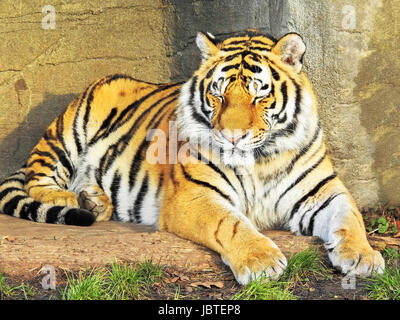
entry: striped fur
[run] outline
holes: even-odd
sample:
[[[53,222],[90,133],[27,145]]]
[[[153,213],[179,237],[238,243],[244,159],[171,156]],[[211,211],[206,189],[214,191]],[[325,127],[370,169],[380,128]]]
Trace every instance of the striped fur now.
[[[383,270],[384,262],[380,254],[371,248],[366,237],[362,218],[351,196],[334,171],[323,140],[323,133],[318,120],[316,99],[306,76],[301,70],[305,46],[298,34],[288,34],[277,41],[252,30],[222,41],[216,40],[212,35],[199,33],[196,40],[202,55],[202,64],[186,83],[155,84],[139,81],[125,75],[108,76],[93,83],[52,123],[31,153],[25,166],[0,184],[0,211],[10,215],[39,222],[84,225],[111,219],[154,225],[217,251],[232,270],[239,283],[247,283],[263,272],[272,278],[279,278],[286,266],[286,259],[275,244],[257,230],[278,227],[287,229],[299,235],[315,235],[325,241],[332,264],[343,272],[364,275]],[[155,150],[164,163],[152,163],[148,157]],[[167,145],[165,152],[157,146],[164,138]]]

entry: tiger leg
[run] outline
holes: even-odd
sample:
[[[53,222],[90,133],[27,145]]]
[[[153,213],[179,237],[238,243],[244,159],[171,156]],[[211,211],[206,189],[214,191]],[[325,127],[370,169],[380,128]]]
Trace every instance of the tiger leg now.
[[[77,195],[73,192],[69,191],[61,186],[60,183],[55,183],[58,179],[56,175],[46,174],[38,170],[32,171],[27,169],[27,173],[25,185],[25,189],[28,193],[30,197],[42,203],[52,204],[59,206],[65,206],[75,208],[79,208],[78,200]]]
[[[106,221],[110,220],[112,213],[112,206],[110,198],[106,195],[101,187],[97,185],[87,185],[83,189],[79,194],[78,200],[80,207],[90,211],[96,216],[96,221]]]
[[[247,284],[262,274],[273,279],[280,278],[287,264],[286,258],[272,240],[258,232],[245,216],[212,190],[192,184],[184,186],[185,182],[181,180],[177,189],[170,188],[172,193],[165,197],[159,219],[159,228],[173,233],[179,236],[203,245],[219,253],[224,263],[230,267],[237,281],[241,284]]]
[[[25,181],[24,187],[30,197],[40,202],[60,206],[65,206],[75,208],[79,207],[77,195],[74,192],[68,191],[68,187],[74,174],[74,166],[67,152],[64,148],[62,142],[57,137],[56,125],[58,120],[57,118],[48,129],[39,142],[32,151],[27,162]]]
[[[297,215],[291,222],[292,231],[301,234],[307,234],[317,236],[324,240],[328,255],[333,266],[345,274],[365,276],[369,276],[375,271],[381,274],[385,267],[385,263],[380,253],[372,248],[368,242],[363,219],[354,201],[351,196],[337,177],[327,184],[321,194],[317,194],[315,199],[318,204]]]

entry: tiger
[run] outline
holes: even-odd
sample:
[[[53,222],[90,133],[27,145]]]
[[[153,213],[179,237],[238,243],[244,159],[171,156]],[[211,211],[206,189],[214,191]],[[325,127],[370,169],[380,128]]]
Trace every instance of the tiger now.
[[[137,80],[128,75],[114,74],[95,81],[52,122],[31,152],[25,165],[0,184],[0,211],[11,216],[38,222],[83,226],[89,226],[95,222],[112,220],[150,225],[206,247],[220,255],[222,260],[232,271],[237,282],[243,286],[262,276],[274,280],[281,276],[288,264],[286,257],[272,240],[263,234],[260,230],[278,228],[288,230],[297,236],[308,235],[322,239],[332,266],[344,274],[365,277],[384,272],[385,264],[382,255],[371,247],[368,241],[362,216],[354,200],[334,169],[325,142],[317,110],[317,98],[303,69],[303,58],[307,47],[299,34],[291,32],[277,39],[253,29],[219,39],[210,33],[199,32],[195,39],[201,58],[200,66],[187,81],[158,84]]]

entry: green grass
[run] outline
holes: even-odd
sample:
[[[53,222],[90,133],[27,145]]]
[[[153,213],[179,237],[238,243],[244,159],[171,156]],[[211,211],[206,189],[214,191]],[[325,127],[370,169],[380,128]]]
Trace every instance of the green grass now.
[[[23,281],[19,286],[14,286],[10,285],[7,281],[7,278],[2,274],[0,274],[0,300],[6,298],[10,298],[19,296],[23,296],[25,300],[27,300],[31,297],[35,295],[37,291],[34,287],[29,284],[25,284]]]
[[[291,292],[289,283],[284,282],[280,281],[270,281],[262,275],[246,286],[239,292],[235,294],[232,298],[232,300],[296,300],[297,298]]]
[[[284,273],[281,278],[281,281],[296,282],[307,280],[307,276],[310,275],[319,276],[327,278],[331,278],[328,269],[321,260],[320,254],[316,248],[311,247],[290,257],[287,267]]]
[[[386,248],[383,253],[386,263],[386,268],[382,274],[376,274],[375,277],[368,279],[370,283],[366,288],[368,292],[368,297],[377,300],[400,300],[400,272],[399,268],[400,256],[400,252],[398,249]]]
[[[0,272],[0,299],[34,299],[39,296],[48,299],[79,300],[112,300],[145,299],[155,295],[155,291],[151,289],[154,284],[163,280],[165,276],[164,267],[151,261],[135,264],[113,263],[105,267],[99,267],[77,272],[65,272],[65,283],[50,296],[44,295],[41,290],[25,282],[15,284]],[[295,300],[299,298],[292,292],[297,292],[300,286],[309,286],[308,282],[312,285],[315,280],[328,279],[333,279],[332,272],[323,263],[320,252],[315,248],[310,248],[302,252],[292,255],[288,260],[287,268],[279,280],[273,281],[262,275],[248,285],[243,287],[229,299],[236,300]],[[386,263],[386,269],[384,273],[367,279],[368,284],[365,288],[370,299],[381,300],[400,300],[400,250],[387,248],[383,253]],[[178,300],[183,299],[197,299],[193,295],[182,294],[179,283],[175,288],[169,288],[175,291],[170,298]]]
[[[118,300],[139,299],[144,297],[148,291],[149,287],[156,282],[162,279],[163,275],[163,267],[150,261],[139,264],[135,265],[113,263],[107,268],[95,268],[84,272],[80,271],[78,274],[70,273],[66,273],[67,280],[67,284],[62,292],[62,300]]]
[[[243,287],[241,291],[236,294],[231,298],[234,300],[297,300],[296,296],[292,294],[291,289],[299,282],[308,281],[308,277],[313,276],[318,276],[326,278],[330,278],[331,277],[327,269],[321,260],[319,252],[314,248],[309,248],[309,249],[291,256],[288,261],[288,265],[280,280],[272,281],[262,275],[248,285]]]

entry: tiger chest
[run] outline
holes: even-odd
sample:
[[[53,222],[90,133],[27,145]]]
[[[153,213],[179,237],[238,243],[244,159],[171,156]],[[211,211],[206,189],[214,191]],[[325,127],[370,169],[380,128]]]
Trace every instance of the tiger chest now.
[[[242,170],[238,176],[240,179],[243,187],[241,197],[240,210],[258,227],[262,229],[280,228],[284,226],[286,222],[286,211],[277,209],[275,206],[284,187],[286,178],[282,176],[261,174],[247,170]]]

